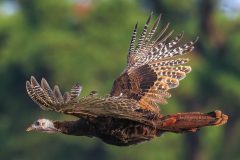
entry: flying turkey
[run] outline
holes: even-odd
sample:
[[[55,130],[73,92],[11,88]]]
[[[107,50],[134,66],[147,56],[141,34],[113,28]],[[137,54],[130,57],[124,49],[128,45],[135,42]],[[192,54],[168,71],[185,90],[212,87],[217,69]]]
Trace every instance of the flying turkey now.
[[[179,44],[183,36],[183,32],[172,39],[169,38],[174,31],[166,32],[170,24],[167,24],[158,35],[156,32],[162,15],[157,18],[150,30],[149,25],[152,15],[152,13],[148,19],[137,41],[136,42],[137,30],[137,23],[133,31],[128,54],[126,68],[114,82],[110,94],[102,97],[98,96],[96,91],[91,92],[88,96],[83,97],[79,97],[82,87],[78,84],[74,85],[71,90],[63,95],[57,85],[52,89],[44,78],[38,83],[36,79],[32,76],[30,80],[26,82],[26,86],[27,92],[31,99],[44,110],[57,112],[78,117],[79,119],[75,121],[54,121],[46,119],[39,119],[26,129],[29,131],[35,130],[50,133],[61,133],[69,135],[95,137],[97,137],[109,144],[121,146],[127,146],[150,140],[167,132],[181,133],[198,131],[201,127],[210,126],[217,126],[225,124],[229,117],[218,110],[207,113],[191,112],[163,115],[160,111],[158,104],[165,104],[167,98],[171,97],[169,90],[178,86],[180,81],[191,71],[191,67],[185,65],[190,59],[181,57],[180,56],[192,51],[197,40],[191,41],[184,44]]]

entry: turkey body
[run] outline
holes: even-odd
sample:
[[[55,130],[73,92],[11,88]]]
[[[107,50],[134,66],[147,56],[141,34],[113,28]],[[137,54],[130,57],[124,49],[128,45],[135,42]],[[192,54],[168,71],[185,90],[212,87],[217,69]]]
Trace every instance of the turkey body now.
[[[127,146],[150,140],[161,135],[166,132],[182,133],[187,132],[195,132],[199,130],[199,128],[206,126],[223,125],[227,120],[227,116],[221,113],[221,111],[215,111],[207,113],[194,112],[186,113],[180,113],[163,116],[159,114],[151,115],[153,114],[146,113],[146,122],[144,123],[138,121],[133,119],[132,120],[128,119],[109,117],[97,117],[97,118],[85,116],[76,121],[64,121],[62,122],[58,121],[54,122],[54,126],[63,134],[79,136],[97,137],[101,139],[106,143],[119,146]]]
[[[62,133],[70,135],[80,136],[97,137],[104,141],[106,143],[119,146],[127,146],[139,143],[144,141],[148,141],[152,139],[157,136],[160,136],[162,132],[156,128],[150,125],[148,125],[134,121],[123,119],[114,118],[106,117],[99,117],[95,119],[88,118],[86,119],[78,119],[80,120],[73,122],[70,126],[69,122],[65,124],[64,125],[60,124],[62,122],[55,122],[56,126],[61,125],[62,125],[61,127]]]

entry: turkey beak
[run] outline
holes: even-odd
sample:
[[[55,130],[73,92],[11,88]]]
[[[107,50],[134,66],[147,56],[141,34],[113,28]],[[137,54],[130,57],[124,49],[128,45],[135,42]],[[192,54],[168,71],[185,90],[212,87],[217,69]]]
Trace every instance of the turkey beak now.
[[[28,132],[33,130],[34,128],[31,126],[33,125],[29,126],[26,130]]]

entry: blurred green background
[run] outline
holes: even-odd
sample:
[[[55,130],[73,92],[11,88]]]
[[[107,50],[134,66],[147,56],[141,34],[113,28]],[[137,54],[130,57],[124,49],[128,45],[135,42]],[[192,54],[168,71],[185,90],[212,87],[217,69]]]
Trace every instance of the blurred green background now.
[[[239,116],[240,110],[240,21],[239,13],[240,7],[240,0],[183,0],[179,1],[171,0],[91,0],[6,0],[0,2],[0,103],[0,160],[14,159],[19,160],[82,159],[113,159],[117,160],[152,159],[191,159],[195,160],[208,159],[240,159],[240,120]],[[163,16],[161,24],[171,23],[170,28],[175,30],[175,35],[185,30],[184,40],[188,41],[200,37],[195,50],[189,56],[193,70],[177,89],[171,91],[173,97],[169,100],[169,104],[161,107],[162,112],[166,114],[179,112],[194,111],[206,112],[219,109],[230,116],[229,122],[225,126],[204,128],[196,134],[166,134],[152,141],[129,147],[119,147],[108,145],[95,138],[77,137],[58,134],[30,133],[25,132],[25,128],[36,119],[43,117],[56,120],[72,120],[74,117],[43,111],[27,96],[25,89],[25,82],[32,74],[39,79],[44,76],[52,85],[56,83],[65,91],[75,83],[80,82],[83,86],[83,95],[87,94],[92,90],[98,90],[102,95],[109,93],[113,81],[126,65],[126,58],[132,30],[137,20],[142,27],[152,10],[154,14],[154,20],[161,12]]]

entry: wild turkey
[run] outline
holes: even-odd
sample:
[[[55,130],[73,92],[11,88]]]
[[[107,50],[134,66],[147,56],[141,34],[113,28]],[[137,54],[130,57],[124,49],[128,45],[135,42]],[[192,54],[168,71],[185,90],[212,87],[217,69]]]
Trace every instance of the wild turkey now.
[[[187,58],[176,58],[192,51],[196,40],[179,46],[179,43],[183,36],[183,32],[170,41],[168,39],[174,31],[165,34],[169,24],[166,25],[158,35],[155,35],[159,23],[161,18],[161,14],[157,19],[150,30],[148,32],[148,27],[152,16],[151,14],[148,19],[140,36],[136,44],[137,24],[135,26],[132,35],[126,67],[119,77],[115,80],[110,94],[104,97],[99,97],[95,91],[91,92],[87,97],[79,97],[82,87],[78,84],[74,85],[70,91],[62,95],[57,84],[52,91],[46,80],[43,78],[40,85],[33,76],[26,83],[27,92],[31,99],[36,103],[44,110],[53,111],[75,116],[79,118],[77,121],[54,121],[46,119],[39,119],[30,126],[27,131],[35,130],[50,133],[54,133],[58,132],[69,135],[95,137],[102,139],[105,143],[121,146],[126,146],[150,140],[161,135],[166,132],[182,133],[187,132],[196,132],[200,128],[206,126],[216,126],[225,124],[228,120],[228,116],[217,110],[209,113],[192,112],[171,114],[165,116],[161,113],[157,104],[166,104],[166,98],[170,97],[168,90],[175,88],[179,85],[179,81],[185,78],[186,74],[191,71],[191,67],[184,65],[190,60]]]

